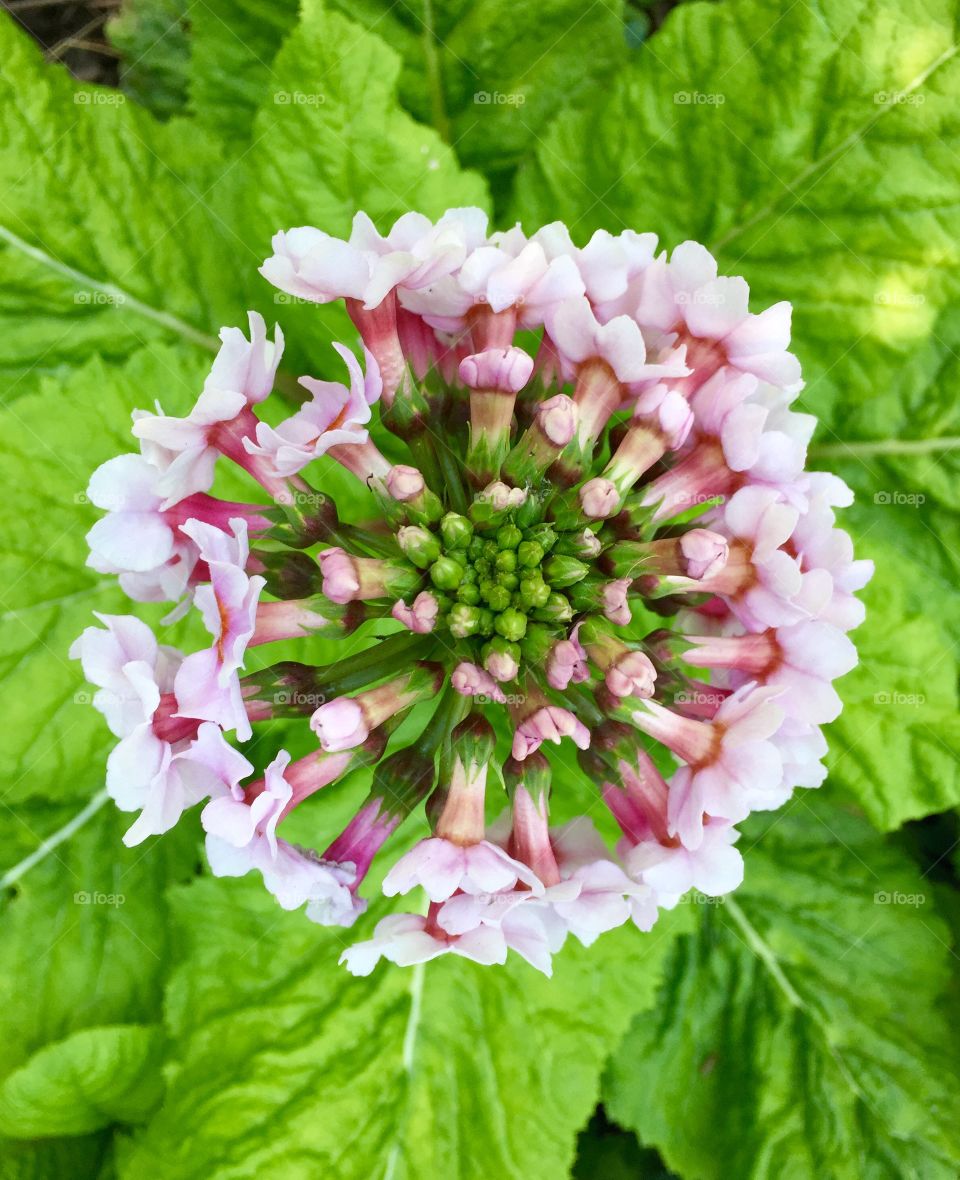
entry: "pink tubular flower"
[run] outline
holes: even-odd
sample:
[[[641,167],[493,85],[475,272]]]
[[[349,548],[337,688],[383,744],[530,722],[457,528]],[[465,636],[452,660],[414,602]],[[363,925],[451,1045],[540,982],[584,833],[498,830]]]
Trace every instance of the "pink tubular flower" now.
[[[171,715],[177,704],[171,692],[180,655],[172,649],[159,646],[149,627],[133,617],[97,615],[107,629],[87,628],[70,649],[71,658],[81,659],[86,678],[99,687],[93,703],[105,717],[113,734],[120,739],[107,760],[107,790],[121,810],[142,812],[123,838],[127,846],[137,845],[149,835],[160,834],[174,826],[185,809],[207,797],[227,792],[252,769],[246,759],[227,744],[216,725],[179,722]]]
[[[234,518],[231,523],[232,536],[210,525],[191,520],[182,529],[196,544],[210,572],[210,584],[198,587],[194,599],[214,643],[210,648],[187,656],[178,670],[174,687],[181,715],[215,722],[226,730],[235,729],[240,740],[247,740],[252,732],[242,697],[237,672],[242,667],[246,648],[256,629],[257,602],[265,581],[260,575],[249,576],[246,571],[248,552],[246,521]]]
[[[248,342],[239,329],[228,328],[221,331],[222,346],[195,406],[185,418],[137,412],[132,432],[140,439],[145,457],[162,471],[156,490],[165,497],[163,507],[167,509],[194,492],[205,492],[212,486],[216,459],[222,452],[246,468],[272,491],[281,490],[282,484],[271,480],[259,467],[249,461],[242,440],[251,434],[257,422],[250,407],[264,400],[271,391],[283,350],[283,336],[278,326],[273,345],[266,338],[266,325],[259,313],[249,312],[251,338]]]
[[[277,838],[276,827],[295,790],[283,775],[291,761],[288,753],[281,751],[267,768],[262,791],[249,803],[233,794],[216,799],[207,805],[201,817],[207,835],[206,850],[211,869],[218,876],[241,876],[254,869],[260,872],[265,885],[285,910],[295,909],[307,903],[324,905],[337,913],[340,920],[333,924],[350,924],[355,916],[353,896],[349,888],[356,875],[354,866],[325,861]]]
[[[635,315],[645,330],[676,334],[696,345],[690,357],[708,377],[723,363],[793,392],[802,387],[799,363],[787,350],[790,336],[790,305],[782,302],[757,315],[748,313],[749,288],[742,278],[717,277],[717,262],[702,245],[688,241],[675,248],[668,263],[664,254],[644,270]]]
[[[801,372],[789,349],[790,305],[751,310],[745,280],[720,274],[709,251],[690,241],[658,255],[657,237],[627,229],[576,241],[562,223],[490,233],[482,210],[460,207],[433,221],[412,211],[382,230],[359,211],[345,239],[308,225],[278,233],[261,273],[295,300],[342,303],[355,335],[334,345],[349,374],[342,383],[301,378],[308,400],[281,406],[297,373],[278,373],[284,338],[251,312],[249,334],[229,328],[194,408],[183,418],[135,412],[140,453],[117,456],[92,474],[88,497],[104,516],[88,533],[91,568],[116,576],[131,598],[179,602],[164,625],[195,607],[212,641],[184,658],[135,619],[105,616],[73,645],[117,744],[107,761],[107,789],[122,809],[138,813],[126,842],[164,831],[200,800],[211,866],[220,876],[258,871],[282,904],[321,924],[348,927],[367,910],[362,883],[381,880],[388,898],[423,887],[427,912],[386,916],[341,958],[354,974],[369,974],[380,959],[403,965],[452,954],[490,965],[518,956],[546,976],[568,938],[587,945],[622,923],[646,931],[691,888],[716,896],[737,887],[744,872],[735,824],[824,782],[825,726],[841,709],[834,682],[857,663],[848,632],[864,618],[856,595],[873,573],[836,520],[853,495],[838,476],[805,470],[815,420],[794,408]],[[270,719],[313,731],[312,752],[294,762],[282,751],[258,780],[237,745]],[[570,811],[567,776],[551,785],[551,765],[574,756],[598,802],[623,834],[615,845]],[[318,789],[363,767],[372,770],[368,795],[345,824]],[[252,502],[224,502],[209,494],[220,455],[242,469]],[[315,853],[284,842],[280,825],[310,796],[299,830],[316,825]],[[392,837],[415,810],[426,827],[418,843]],[[508,822],[486,823],[503,791]],[[562,745],[548,760],[542,743]]]
[[[422,591],[409,607],[401,600],[395,603],[391,609],[391,615],[414,633],[421,634],[430,633],[435,627],[439,611],[439,604],[435,595],[427,591]]]
[[[460,935],[449,935],[428,917],[414,914],[395,914],[382,919],[377,925],[372,939],[349,946],[339,959],[353,975],[365,976],[370,974],[381,957],[397,965],[406,966],[429,961],[448,952],[484,965],[503,964],[507,957],[507,946],[503,933],[498,927],[481,925]]]
[[[340,344],[333,346],[346,364],[350,377],[350,385],[304,377],[299,380],[312,397],[298,412],[275,428],[261,422],[256,425],[256,443],[249,438],[243,440],[246,451],[267,459],[279,477],[296,475],[314,459],[329,452],[339,458],[341,446],[366,443],[369,437],[367,426],[371,418],[371,406],[381,397],[382,385],[378,365],[372,354],[365,349],[366,376],[352,352]]]
[[[645,700],[643,709],[633,714],[634,723],[668,747],[686,763],[673,778],[668,814],[672,831],[678,833],[685,846],[696,849],[701,844],[704,813],[737,822],[748,814],[745,791],[776,791],[783,778],[782,758],[771,739],[783,722],[783,712],[775,702],[780,690],[750,684],[736,691],[721,704],[711,723],[682,718],[655,702]]]
[[[518,726],[513,738],[512,755],[516,760],[522,760],[535,751],[547,740],[558,745],[563,737],[570,737],[580,749],[588,748],[590,741],[590,733],[586,726],[569,710],[557,706],[545,705],[528,714]]]

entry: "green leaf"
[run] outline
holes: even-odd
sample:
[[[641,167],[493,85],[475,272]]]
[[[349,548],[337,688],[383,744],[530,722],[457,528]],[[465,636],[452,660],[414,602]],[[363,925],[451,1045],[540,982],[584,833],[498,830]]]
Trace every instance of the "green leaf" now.
[[[922,577],[927,603],[912,605],[902,588],[902,551],[882,545],[872,534],[865,535],[864,555],[876,556],[880,573],[864,594],[869,622],[855,633],[861,664],[840,683],[845,709],[828,730],[830,783],[849,792],[876,826],[886,831],[900,826],[904,821],[948,809],[960,800],[960,725],[956,674],[957,644],[943,631],[943,620],[930,611],[932,576],[915,569],[916,578]]]
[[[805,795],[780,816],[756,817],[745,836],[747,870],[745,884],[723,904],[704,906],[699,933],[676,943],[663,987],[652,1010],[639,1016],[610,1066],[606,1096],[610,1116],[662,1151],[668,1165],[690,1180],[732,1176],[810,1178],[953,1177],[960,1165],[960,1085],[956,1073],[955,1027],[939,1005],[952,968],[949,929],[933,910],[933,890],[904,855],[874,834],[864,822]]]
[[[131,820],[102,797],[87,808],[39,803],[3,811],[9,837],[4,852],[2,923],[0,927],[0,1035],[5,1049],[0,1074],[14,1069],[42,1047],[88,1026],[156,1020],[171,945],[164,891],[169,882],[186,880],[198,866],[198,832],[188,817],[181,828],[144,848],[125,849],[120,838]]]
[[[331,364],[330,337],[354,338],[342,311],[302,306],[271,289],[257,273],[275,230],[309,221],[335,233],[344,233],[355,210],[362,207],[383,224],[413,207],[437,216],[447,204],[485,203],[485,187],[480,177],[460,171],[452,151],[401,111],[395,93],[398,57],[376,37],[313,3],[306,5],[303,23],[276,64],[277,90],[324,97],[317,105],[265,101],[251,144],[232,156],[196,122],[180,118],[161,125],[120,94],[73,83],[62,69],[43,65],[38,49],[10,18],[0,21],[0,50],[6,66],[0,87],[0,260],[6,277],[0,296],[0,372],[7,376],[6,400],[33,390],[40,374],[63,369],[96,351],[115,362],[154,342],[176,340],[212,350],[220,325],[242,323],[249,307],[282,324],[288,336],[287,373],[321,372]],[[125,216],[116,217],[122,195]]]
[[[162,1078],[160,1072],[162,1035],[158,1026],[118,1025],[87,1028],[36,1052],[26,1064],[8,1076],[0,1087],[0,1134],[12,1138],[45,1138],[60,1135],[82,1135],[116,1123],[142,1122],[162,1096]]]
[[[188,16],[192,25],[201,6],[191,7],[186,0],[123,0],[120,11],[107,22],[106,31],[111,43],[121,51],[120,82],[125,93],[160,117],[168,117],[181,111],[186,102],[189,49]]]
[[[222,137],[248,138],[257,108],[276,86],[273,62],[284,38],[297,24],[299,9],[298,0],[207,0],[193,9],[191,19],[190,94],[191,105],[198,120]]]
[[[411,970],[380,969],[367,979],[354,979],[335,963],[345,944],[368,934],[366,918],[357,932],[321,931],[298,915],[279,912],[257,883],[202,880],[175,895],[186,952],[168,990],[167,1009],[174,1061],[164,1105],[123,1161],[120,1175],[131,1178],[160,1171],[169,1180],[263,1174],[294,1177],[307,1172],[358,1180],[372,1175],[417,1178],[454,1175],[554,1180],[570,1170],[576,1132],[595,1107],[601,1067],[636,1009],[649,1002],[671,931],[670,917],[649,936],[627,929],[605,937],[588,951],[569,945],[557,957],[551,982],[519,960],[502,969],[479,968],[451,956]]]
[[[396,88],[400,65],[398,55],[383,42],[339,14],[327,12],[318,0],[305,0],[300,26],[284,45],[275,62],[271,82],[277,89],[265,99],[255,122],[254,135],[258,145],[256,170],[261,190],[262,217],[275,228],[308,222],[336,232],[344,232],[358,207],[383,224],[411,207],[435,217],[449,206],[486,203],[485,186],[476,174],[461,172],[451,149],[431,130],[419,125],[396,106]],[[276,102],[281,94],[290,101]]]
[[[66,1176],[80,1180],[112,1180],[112,1174],[109,1170],[110,1158],[107,1137],[101,1133],[92,1136],[42,1140],[37,1142],[14,1141],[0,1142],[0,1180],[59,1180]]]

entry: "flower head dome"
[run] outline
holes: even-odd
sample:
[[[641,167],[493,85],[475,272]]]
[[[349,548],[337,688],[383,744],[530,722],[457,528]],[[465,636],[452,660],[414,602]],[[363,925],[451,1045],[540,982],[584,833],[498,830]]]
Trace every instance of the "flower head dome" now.
[[[850,501],[840,480],[803,470],[813,420],[789,408],[802,383],[789,343],[789,304],[751,314],[744,280],[718,276],[715,260],[695,242],[657,256],[654,235],[600,233],[581,249],[558,222],[527,238],[519,228],[490,235],[480,210],[451,209],[436,223],[409,213],[383,235],[360,213],[347,241],[308,226],[279,232],[261,273],[284,292],[323,304],[342,299],[360,338],[336,344],[346,381],[301,378],[302,404],[267,414],[284,340],[250,312],[250,336],[225,328],[222,347],[195,406],[183,419],[138,411],[133,426],[141,451],[108,461],[91,477],[90,498],[107,513],[90,532],[91,561],[139,601],[175,600],[178,614],[195,607],[210,643],[186,655],[163,646],[136,617],[104,617],[73,645],[118,744],[108,762],[107,787],[121,809],[138,812],[127,842],[165,831],[198,802],[212,870],[221,876],[257,872],[281,905],[325,925],[352,926],[366,910],[366,873],[396,828],[424,802],[432,833],[389,864],[382,885],[387,897],[421,895],[416,913],[390,913],[342,956],[349,970],[366,975],[382,957],[401,966],[450,953],[493,965],[516,953],[545,973],[568,935],[587,945],[624,921],[646,930],[691,887],[716,895],[736,887],[743,874],[736,823],[822,781],[823,725],[841,708],[831,682],[857,662],[847,632],[863,615],[853,595],[871,575],[835,522],[833,507]],[[342,832],[328,830],[321,801],[311,805],[316,848],[301,848],[280,835],[290,812],[359,765],[376,765],[370,794]],[[587,819],[551,824],[551,750],[560,745],[579,761],[622,838],[607,844]],[[238,748],[262,721],[299,718],[314,747],[297,761],[281,750],[259,778]],[[358,523],[316,486],[331,460],[372,493],[376,515]],[[360,627],[377,642],[318,666],[307,638],[342,639]],[[247,473],[250,502],[223,501],[210,493],[221,460]],[[304,654],[245,670],[250,647],[300,640]],[[409,716],[405,743],[386,741]]]

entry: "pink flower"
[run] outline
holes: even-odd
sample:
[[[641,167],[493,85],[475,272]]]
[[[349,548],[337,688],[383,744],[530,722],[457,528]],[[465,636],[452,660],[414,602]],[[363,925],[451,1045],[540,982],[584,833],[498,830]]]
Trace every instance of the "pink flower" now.
[[[563,394],[558,394],[537,406],[536,416],[540,431],[547,440],[558,448],[564,447],[574,438],[578,421],[578,412],[576,404],[571,398]]]
[[[182,657],[172,649],[159,646],[147,625],[132,617],[97,615],[107,629],[87,628],[71,647],[70,656],[81,660],[86,678],[99,687],[93,703],[103,713],[113,734],[120,739],[107,760],[107,790],[121,810],[142,812],[123,838],[128,847],[139,843],[149,835],[163,833],[175,825],[184,810],[206,797],[225,793],[253,770],[245,758],[226,743],[216,725],[177,722],[170,716],[176,705],[171,693],[176,667]]]
[[[605,675],[605,684],[614,696],[622,698],[634,696],[647,699],[653,695],[656,679],[656,670],[650,659],[645,653],[637,651],[628,651],[616,659],[607,669]]]
[[[533,370],[534,360],[520,347],[490,349],[465,357],[459,364],[459,375],[462,382],[471,389],[517,393],[528,383]]]
[[[435,627],[439,612],[439,605],[436,596],[428,591],[422,591],[416,597],[412,606],[408,607],[402,599],[396,602],[391,609],[391,616],[415,633],[420,634],[430,633]]]
[[[724,363],[793,392],[802,387],[799,362],[787,351],[790,335],[790,304],[780,303],[755,316],[748,312],[749,287],[742,278],[717,277],[717,263],[706,248],[690,240],[675,248],[668,263],[664,254],[644,270],[635,317],[647,333],[675,333],[699,345],[690,358],[707,375]]]
[[[603,324],[597,319],[587,299],[573,297],[553,305],[547,313],[546,328],[559,356],[564,376],[570,380],[587,361],[603,361],[622,385],[654,379],[659,376],[677,376],[687,372],[681,361],[664,366],[648,364],[643,336],[636,322],[627,315],[619,316]]]
[[[370,735],[363,709],[359,701],[346,697],[340,697],[319,707],[311,717],[310,725],[316,734],[321,746],[325,751],[333,752],[355,748],[363,743]]]
[[[588,729],[575,715],[565,708],[549,705],[537,709],[521,722],[514,735],[511,755],[520,762],[547,741],[559,744],[563,737],[570,737],[580,749],[589,748],[590,734]]]
[[[449,935],[425,916],[413,914],[393,914],[378,922],[372,939],[354,944],[345,950],[339,960],[355,976],[369,976],[381,957],[401,967],[429,961],[448,952],[484,965],[503,964],[507,957],[507,945],[502,931],[496,926],[483,925],[457,936]]]
[[[720,896],[737,888],[742,881],[744,872],[742,856],[733,845],[740,835],[730,824],[723,820],[712,818],[704,821],[702,842],[695,850],[678,843],[665,845],[655,840],[644,840],[633,845],[627,838],[622,843],[622,853],[627,873],[634,879],[647,885],[654,891],[661,906],[672,908],[680,897],[691,889],[696,889],[708,896]]]
[[[278,838],[276,827],[293,795],[293,789],[284,775],[291,758],[286,751],[281,751],[267,768],[263,790],[248,804],[239,792],[215,799],[204,808],[201,819],[207,835],[206,848],[211,869],[216,876],[241,876],[254,869],[260,872],[265,885],[284,909],[293,910],[308,902],[323,907],[334,919],[327,924],[351,925],[358,913],[350,887],[356,875],[353,865],[327,862]]]
[[[426,485],[422,473],[417,469],[407,465],[400,464],[392,466],[385,479],[385,486],[390,496],[400,502],[406,502],[419,496],[424,490]]]
[[[273,239],[273,255],[264,262],[260,272],[273,285],[294,296],[324,303],[343,298],[359,300],[368,310],[377,307],[398,285],[411,290],[425,286],[459,268],[468,250],[485,238],[486,216],[480,209],[450,209],[436,226],[419,213],[404,214],[383,237],[365,213],[356,213],[349,241],[338,239],[307,225],[276,234]]]
[[[378,364],[370,351],[364,348],[366,377],[353,353],[342,345],[334,343],[334,347],[347,366],[350,377],[350,385],[304,377],[299,381],[313,397],[298,412],[275,428],[261,422],[256,425],[256,443],[247,437],[243,442],[247,452],[267,458],[279,476],[292,476],[332,448],[368,442],[369,434],[367,426],[371,418],[371,406],[381,397],[382,385]]]
[[[383,891],[386,896],[408,893],[419,884],[433,902],[444,902],[459,891],[470,894],[496,894],[512,890],[520,881],[532,891],[542,893],[543,887],[536,875],[525,865],[511,857],[496,845],[485,840],[465,845],[459,845],[447,839],[432,837],[421,841],[396,862],[384,879]]]
[[[782,781],[782,759],[771,739],[783,722],[783,712],[773,700],[780,690],[748,684],[724,700],[711,723],[680,717],[653,700],[643,701],[643,708],[633,714],[634,723],[673,751],[686,765],[676,772],[671,784],[668,813],[671,832],[677,833],[685,846],[696,850],[703,839],[703,813],[737,822],[749,813],[745,793],[748,789],[759,792],[776,790]]]
[[[624,578],[608,582],[602,589],[602,608],[604,616],[612,623],[622,626],[629,625],[631,616],[627,595],[633,580],[632,578]]]
[[[599,477],[587,481],[579,491],[579,499],[584,515],[590,519],[601,520],[613,514],[619,506],[620,500],[620,494],[615,484],[607,479]]]
[[[618,235],[611,235],[607,230],[597,230],[583,249],[575,246],[566,227],[560,222],[554,222],[536,231],[531,240],[541,246],[549,260],[565,256],[570,257],[576,265],[584,284],[586,296],[604,321],[630,311],[626,306],[618,307],[632,283],[653,260],[658,237],[652,233],[639,234],[631,230],[624,230]]]
[[[244,465],[241,439],[252,430],[255,420],[249,408],[264,399],[271,390],[283,349],[283,334],[277,326],[273,345],[266,338],[266,324],[257,312],[249,312],[251,340],[247,341],[238,328],[224,328],[221,332],[222,346],[195,406],[185,418],[137,412],[132,433],[141,440],[145,457],[162,471],[156,490],[165,498],[162,506],[166,509],[192,493],[207,491],[213,483],[215,462],[222,452]]]
[[[196,544],[209,569],[210,583],[197,588],[194,601],[214,642],[211,647],[186,657],[178,670],[174,687],[181,715],[215,722],[227,730],[235,729],[240,740],[246,741],[252,733],[242,696],[237,672],[243,665],[245,652],[256,628],[257,605],[265,580],[258,575],[249,576],[245,569],[248,557],[247,526],[243,519],[234,519],[230,521],[233,535],[198,521],[187,522],[182,529]]]
[[[552,647],[548,656],[546,668],[547,680],[551,687],[559,691],[564,691],[570,683],[581,683],[591,678],[586,653],[578,639],[579,626],[572,630],[568,639],[560,640]]]
[[[852,670],[857,664],[856,648],[841,631],[823,622],[807,621],[759,634],[710,638],[692,637],[694,645],[683,657],[687,662],[699,667],[729,668],[732,686],[736,687],[761,677],[765,683],[782,689],[776,701],[788,717],[809,724],[820,724],[834,720],[841,711],[842,701],[830,681]]]
[[[451,677],[451,684],[455,691],[465,696],[478,697],[483,697],[502,704],[506,699],[495,679],[483,669],[476,665],[466,661],[461,661],[455,668]]]

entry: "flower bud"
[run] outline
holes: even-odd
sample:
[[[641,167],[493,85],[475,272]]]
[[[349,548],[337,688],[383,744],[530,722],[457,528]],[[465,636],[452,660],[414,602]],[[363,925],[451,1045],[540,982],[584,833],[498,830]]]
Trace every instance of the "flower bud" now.
[[[448,512],[441,520],[440,527],[444,545],[447,549],[459,550],[467,548],[474,536],[473,525],[468,518],[454,512]]]
[[[638,651],[629,651],[616,660],[606,671],[605,682],[609,690],[617,697],[637,696],[643,698],[652,697],[656,678],[656,669],[647,655]]]
[[[391,497],[397,501],[404,502],[415,498],[425,490],[425,481],[420,471],[410,466],[400,464],[392,467],[385,478],[385,485]]]
[[[455,590],[460,584],[463,578],[464,566],[449,556],[442,556],[430,566],[430,579],[436,587],[443,590]]]
[[[466,357],[460,362],[459,373],[461,381],[470,389],[516,394],[528,383],[533,370],[533,358],[520,347],[493,348]]]
[[[686,567],[686,576],[698,580],[703,580],[720,572],[726,565],[729,551],[727,540],[719,534],[705,529],[692,529],[684,534],[680,541],[681,554]]]
[[[421,526],[406,526],[399,529],[397,536],[397,541],[404,554],[414,565],[424,569],[432,565],[441,556],[441,545],[437,536]]]
[[[494,624],[496,631],[502,636],[511,642],[517,642],[524,637],[527,627],[527,617],[515,608],[510,607],[498,614]]]
[[[587,481],[580,490],[579,498],[584,514],[590,519],[604,519],[615,512],[619,504],[620,496],[616,486],[610,480],[599,477]]]
[[[537,408],[536,419],[537,427],[546,439],[557,448],[566,447],[572,440],[576,431],[578,416],[577,406],[571,398],[561,393],[544,402]]]
[[[562,589],[570,586],[582,580],[589,573],[589,566],[576,558],[556,554],[548,558],[543,567],[544,577],[554,589]]]

